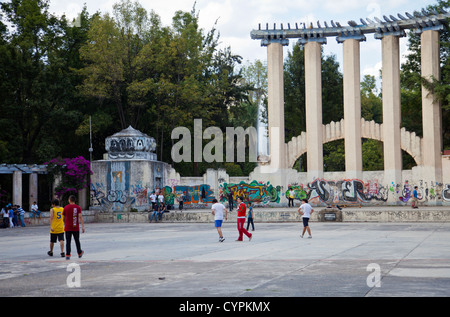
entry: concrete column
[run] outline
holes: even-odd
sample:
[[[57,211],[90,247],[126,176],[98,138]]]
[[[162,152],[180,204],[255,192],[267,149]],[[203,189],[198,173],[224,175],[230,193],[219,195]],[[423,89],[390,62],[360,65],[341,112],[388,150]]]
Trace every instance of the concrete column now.
[[[399,36],[387,35],[382,38],[382,88],[383,126],[385,183],[392,184],[390,183],[402,184],[402,165],[401,142],[401,109],[400,86],[400,67],[399,44]]]
[[[283,44],[279,42],[272,42],[267,45],[267,61],[268,83],[268,127],[269,139],[270,169],[273,172],[279,169],[284,169],[286,165],[284,120],[284,93],[283,70]]]
[[[30,174],[29,175],[29,204],[30,208],[31,206],[34,202],[38,202],[38,174],[36,173],[32,173]]]
[[[429,181],[442,183],[442,158],[441,154],[442,144],[442,127],[441,106],[440,102],[434,101],[434,95],[424,86],[422,86],[422,112],[423,134],[423,161],[424,173],[423,178]],[[439,81],[440,78],[440,59],[439,36],[439,32],[434,30],[426,30],[421,35],[421,76],[431,81],[432,76]]]
[[[323,177],[323,147],[322,101],[321,65],[321,43],[312,41],[304,43],[305,67],[305,89],[306,111],[307,152],[307,176],[309,182],[314,179]]]
[[[88,208],[87,195],[87,188],[84,188],[78,191],[78,205],[84,210]]]
[[[346,39],[343,43],[343,76],[344,98],[345,152],[345,157],[346,173],[347,177],[362,179],[362,155],[361,132],[361,104],[360,81],[360,47],[359,40],[351,39]]]
[[[13,172],[13,205],[18,205],[22,206],[22,172],[17,170]]]

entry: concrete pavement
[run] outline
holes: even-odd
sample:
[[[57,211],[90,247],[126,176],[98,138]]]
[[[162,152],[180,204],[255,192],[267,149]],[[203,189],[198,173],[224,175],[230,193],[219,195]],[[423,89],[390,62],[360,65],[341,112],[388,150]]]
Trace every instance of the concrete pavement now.
[[[59,246],[55,246],[53,258],[46,255],[49,248],[49,227],[41,226],[0,230],[0,296],[37,296],[50,297],[57,296],[108,297],[119,296],[144,297],[199,297],[240,298],[319,296],[347,297],[450,296],[450,223],[328,223],[310,222],[313,239],[300,238],[301,223],[255,223],[256,227],[252,241],[236,242],[237,232],[235,223],[228,221],[223,226],[225,241],[219,244],[217,232],[211,223],[86,223],[86,232],[81,235],[81,245],[86,254],[80,259],[74,257],[69,261],[59,257]]]

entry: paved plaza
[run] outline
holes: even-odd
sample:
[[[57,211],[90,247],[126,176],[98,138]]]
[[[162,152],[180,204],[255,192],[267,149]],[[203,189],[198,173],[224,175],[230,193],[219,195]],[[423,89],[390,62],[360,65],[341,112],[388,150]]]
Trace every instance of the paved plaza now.
[[[257,223],[252,241],[236,242],[237,232],[235,222],[224,222],[223,230],[226,241],[218,243],[218,235],[212,223],[87,223],[85,233],[81,235],[81,245],[86,254],[80,259],[74,256],[70,262],[59,256],[59,246],[55,246],[55,256],[49,258],[49,227],[41,226],[0,230],[0,296],[57,297],[61,296],[102,297],[217,297],[221,298],[288,297],[388,297],[421,296],[438,297],[450,295],[450,223],[311,223],[313,239],[300,238],[301,223]]]

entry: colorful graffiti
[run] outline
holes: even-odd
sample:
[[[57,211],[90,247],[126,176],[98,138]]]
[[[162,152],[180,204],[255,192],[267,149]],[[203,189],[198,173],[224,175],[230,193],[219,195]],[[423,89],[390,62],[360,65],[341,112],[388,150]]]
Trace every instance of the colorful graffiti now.
[[[404,181],[403,187],[401,191],[401,196],[399,192],[399,200],[406,203],[412,198],[414,189],[417,185],[417,196],[418,200],[424,202],[433,201],[437,201],[442,200],[447,202],[450,201],[450,184],[445,184],[434,182],[428,182],[420,180],[418,184],[411,185],[408,181]]]
[[[446,184],[445,187],[442,192],[442,197],[444,201],[449,202],[450,202],[450,184]]]
[[[200,185],[191,186],[185,185],[177,185],[173,187],[174,194],[177,199],[183,194],[185,195],[183,200],[185,205],[201,204],[202,205],[207,204],[211,204],[214,197],[214,193],[209,184],[202,184]]]
[[[294,190],[296,200],[307,199],[313,203],[318,204],[378,204],[387,202],[390,194],[391,196],[391,201],[400,201],[404,203],[409,203],[415,186],[417,186],[418,198],[419,202],[434,202],[441,201],[450,202],[450,184],[443,185],[435,182],[425,182],[421,180],[417,185],[413,185],[406,181],[402,184],[396,184],[392,183],[387,186],[382,185],[376,180],[365,182],[358,179],[346,179],[337,181],[333,181],[322,179],[317,179],[312,182],[305,185],[301,184],[289,184],[285,194],[287,198],[290,189]]]
[[[294,199],[300,200],[306,198],[312,203],[319,204],[337,204],[341,203],[350,204],[354,204],[372,202],[386,202],[388,198],[388,190],[384,187],[379,185],[377,181],[373,181],[366,183],[358,179],[348,179],[336,181],[332,181],[321,179],[315,179],[314,181],[309,183],[305,186],[302,184],[289,184],[286,193],[287,197],[290,189],[294,190],[295,197]]]
[[[359,179],[349,179],[337,180],[315,179],[314,181],[304,184],[292,183],[286,187],[278,186],[254,180],[249,183],[244,181],[237,183],[221,183],[217,192],[220,201],[227,201],[230,193],[235,201],[241,195],[245,201],[261,204],[285,204],[288,200],[281,200],[282,196],[288,197],[291,188],[294,192],[294,199],[298,201],[304,198],[308,199],[313,205],[324,205],[371,205],[400,202],[407,204],[411,203],[412,193],[416,185],[419,202],[432,204],[438,202],[450,203],[450,184],[445,184],[433,182],[420,181],[416,184],[406,181],[402,184],[395,184],[383,185],[376,180],[363,181]],[[193,185],[179,185],[172,182],[161,188],[150,189],[141,183],[135,184],[129,184],[128,169],[111,169],[107,180],[109,183],[108,187],[102,183],[91,183],[91,205],[114,210],[121,210],[128,208],[134,208],[145,209],[150,207],[150,195],[153,191],[163,193],[166,205],[177,205],[182,196],[185,207],[190,208],[202,208],[212,203],[215,196],[214,191],[209,184]]]
[[[242,181],[238,184],[231,184],[223,183],[219,188],[219,195],[221,201],[228,201],[228,194],[231,193],[235,201],[239,197],[243,197],[245,201],[249,202],[262,203],[270,203],[268,202],[276,203],[280,202],[280,197],[281,187],[279,186],[275,187],[268,182],[265,184],[254,180],[250,183],[246,183]]]

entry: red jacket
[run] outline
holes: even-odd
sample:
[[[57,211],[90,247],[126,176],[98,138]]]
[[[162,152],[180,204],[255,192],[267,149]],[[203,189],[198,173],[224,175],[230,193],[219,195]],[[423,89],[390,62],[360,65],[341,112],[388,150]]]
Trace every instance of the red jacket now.
[[[237,217],[246,217],[246,206],[243,202],[239,204],[238,210]]]

